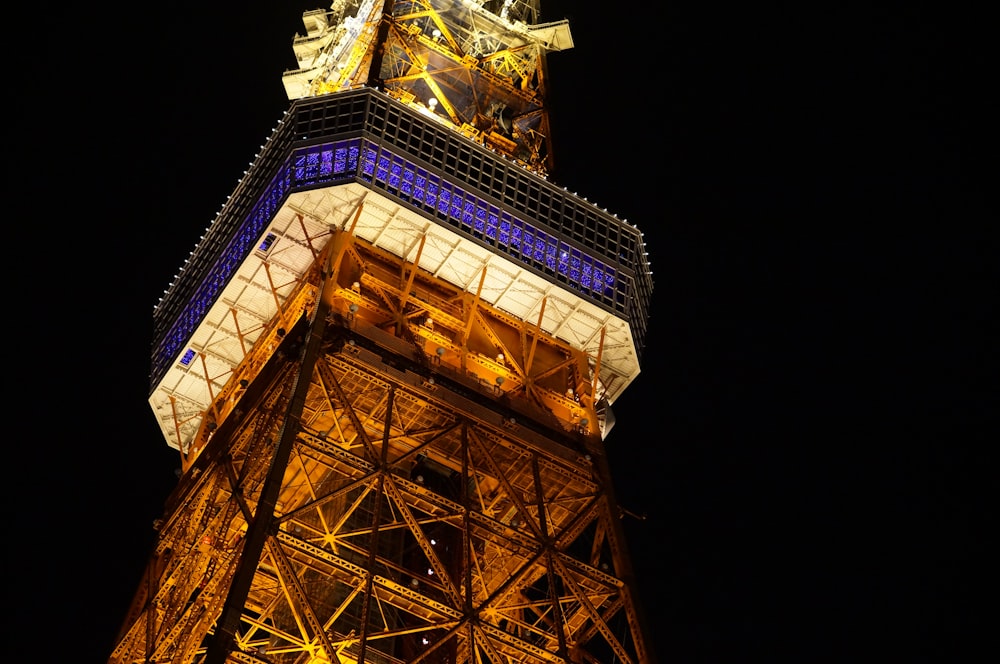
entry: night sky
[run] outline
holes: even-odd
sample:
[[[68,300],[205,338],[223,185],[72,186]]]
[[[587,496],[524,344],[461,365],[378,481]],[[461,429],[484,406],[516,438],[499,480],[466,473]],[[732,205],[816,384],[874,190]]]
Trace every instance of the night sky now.
[[[970,136],[968,69],[955,64],[979,62],[978,42],[960,33],[957,20],[914,9],[783,8],[705,3],[593,3],[629,8],[627,15],[598,14],[582,3],[542,1],[543,20],[569,19],[576,48],[549,57],[556,168],[551,179],[644,230],[656,285],[642,375],[614,406],[618,422],[606,442],[631,550],[654,649],[662,662],[956,662],[985,624],[975,604],[984,521],[985,442],[996,442],[995,329],[997,286],[987,278],[996,254],[978,227],[986,222]],[[18,426],[7,439],[15,454],[8,508],[18,563],[8,569],[8,606],[27,621],[6,640],[29,653],[39,639],[60,661],[105,662],[137,584],[180,459],[162,440],[147,402],[152,309],[288,105],[280,73],[295,66],[291,45],[304,11],[329,4],[299,1],[282,3],[170,3],[132,14],[75,7],[39,17],[37,33],[56,33],[43,67],[26,52],[17,67],[34,93],[15,97],[14,143],[26,145],[20,232],[20,282],[8,316],[20,320],[17,297],[29,298],[28,337],[11,355]]]

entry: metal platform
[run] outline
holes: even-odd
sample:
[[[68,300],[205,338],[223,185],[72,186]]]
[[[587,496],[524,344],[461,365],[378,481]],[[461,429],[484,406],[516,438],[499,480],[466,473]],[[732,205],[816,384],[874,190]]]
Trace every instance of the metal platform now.
[[[421,113],[375,90],[363,89],[297,102],[273,134],[156,309],[151,404],[168,444],[186,451],[206,412],[256,345],[335,229],[348,228],[368,244],[413,266],[412,277],[420,283],[445,282],[509,319],[514,330],[531,327],[585,355],[587,364],[565,385],[535,386],[555,393],[541,398],[553,404],[569,389],[585,392],[604,414],[637,375],[652,286],[640,230],[462,136],[423,117]],[[491,345],[464,347],[468,334],[455,330],[444,347],[463,355],[506,356],[506,369],[480,372],[486,380],[509,380],[506,391],[524,385],[534,370],[498,337]],[[437,324],[476,328],[471,310],[449,315],[447,306],[408,293],[408,306],[416,307]],[[601,417],[605,435],[611,418]]]

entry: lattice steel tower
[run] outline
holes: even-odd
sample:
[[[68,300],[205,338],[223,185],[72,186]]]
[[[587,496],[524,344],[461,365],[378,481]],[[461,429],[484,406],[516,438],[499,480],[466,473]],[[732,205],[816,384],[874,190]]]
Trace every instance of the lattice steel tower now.
[[[547,53],[573,47],[567,21],[537,23],[538,0],[336,0],[330,9],[304,13],[305,34],[292,40],[300,68],[283,75],[291,105],[155,310],[150,403],[167,442],[181,454],[183,472],[158,524],[158,540],[108,662],[389,663],[652,662],[602,441],[614,425],[611,406],[638,374],[653,283],[640,230],[548,181],[552,156],[545,94]]]

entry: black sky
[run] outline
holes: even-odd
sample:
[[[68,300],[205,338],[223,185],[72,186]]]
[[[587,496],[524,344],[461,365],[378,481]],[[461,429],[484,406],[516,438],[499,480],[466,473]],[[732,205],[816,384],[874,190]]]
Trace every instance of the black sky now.
[[[956,661],[985,624],[974,603],[985,520],[983,444],[996,441],[995,335],[996,291],[978,171],[966,66],[980,62],[979,45],[955,19],[904,5],[890,9],[674,3],[616,3],[599,14],[584,3],[542,1],[545,20],[569,19],[576,48],[549,56],[557,182],[644,230],[656,283],[643,373],[615,406],[618,422],[607,442],[626,528],[655,649],[661,662],[913,662]],[[30,653],[36,639],[54,639],[79,662],[104,662],[138,581],[179,459],[162,441],[146,401],[152,308],[286,108],[280,73],[295,65],[290,45],[304,10],[329,6],[300,0],[286,3],[172,3],[121,14],[76,7],[57,12],[62,41],[45,67],[23,65],[35,94],[16,103],[15,140],[27,146],[22,224],[42,260],[24,264],[39,353],[17,353],[20,432],[10,439],[16,463],[12,539],[24,562],[8,572],[29,580],[24,613],[31,634],[13,640]]]

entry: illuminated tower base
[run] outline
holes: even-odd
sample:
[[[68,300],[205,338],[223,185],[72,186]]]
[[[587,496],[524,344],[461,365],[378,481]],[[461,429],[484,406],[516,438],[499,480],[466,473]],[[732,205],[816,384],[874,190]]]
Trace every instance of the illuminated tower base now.
[[[167,440],[181,455],[184,472],[158,526],[159,538],[109,662],[309,663],[332,662],[652,662],[602,443],[613,423],[610,405],[637,374],[651,286],[639,231],[384,90],[360,88],[295,101],[158,309],[151,404]]]

